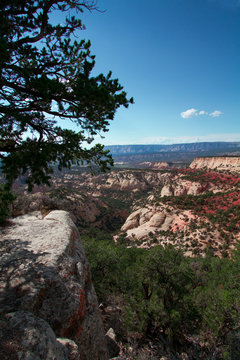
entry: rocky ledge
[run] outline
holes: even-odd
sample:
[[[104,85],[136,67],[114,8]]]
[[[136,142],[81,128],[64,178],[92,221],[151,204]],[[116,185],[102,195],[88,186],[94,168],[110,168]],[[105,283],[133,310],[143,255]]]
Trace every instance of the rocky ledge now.
[[[202,169],[206,168],[209,169],[226,170],[230,172],[235,172],[239,173],[240,171],[240,157],[238,156],[232,156],[226,157],[228,156],[224,157],[203,157],[195,158],[191,164],[190,163],[190,168],[195,169]]]
[[[19,217],[12,220],[10,225],[1,229],[0,248],[0,264],[1,268],[0,279],[0,359],[5,360],[15,359],[44,360],[104,360],[108,358],[101,318],[94,288],[92,284],[89,266],[81,243],[78,231],[68,213],[64,211],[52,211],[43,219],[39,212]]]

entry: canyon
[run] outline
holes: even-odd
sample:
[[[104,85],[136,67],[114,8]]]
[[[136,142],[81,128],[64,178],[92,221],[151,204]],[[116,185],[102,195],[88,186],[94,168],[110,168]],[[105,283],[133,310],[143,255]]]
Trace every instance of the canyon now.
[[[113,252],[125,249],[136,249],[150,254],[153,249],[173,247],[182,251],[187,259],[196,259],[211,256],[221,259],[230,258],[240,239],[240,184],[239,157],[196,158],[189,167],[175,168],[166,164],[154,162],[147,163],[145,169],[114,169],[104,174],[97,173],[93,176],[85,167],[76,167],[53,175],[51,187],[35,186],[31,194],[27,192],[24,181],[15,182],[14,190],[17,197],[12,206],[12,216],[2,229],[1,240],[3,245],[1,255],[2,267],[6,270],[1,274],[2,292],[0,299],[1,321],[3,328],[0,333],[3,360],[7,359],[7,350],[10,346],[24,354],[34,354],[38,352],[42,357],[50,360],[53,353],[63,360],[93,359],[109,359],[109,340],[103,335],[112,327],[117,333],[117,338],[126,341],[121,335],[125,301],[120,295],[109,297],[101,292],[101,279],[105,278],[106,264],[110,264],[109,278],[121,259]],[[84,245],[92,264],[99,296],[102,302],[98,303],[91,276],[89,265],[84,253]],[[34,338],[44,340],[33,342],[29,336],[30,331],[34,331]],[[116,349],[113,356],[117,356],[119,348],[114,342]],[[7,337],[11,333],[17,334],[17,337]],[[103,255],[104,263],[98,262]],[[24,349],[18,340],[26,345]],[[170,358],[178,359],[177,355]],[[108,254],[105,258],[104,251]]]
[[[39,191],[35,188],[35,193],[18,198],[13,205],[12,211],[15,216],[33,211],[40,210],[44,213],[56,209],[65,209],[73,214],[76,224],[83,229],[89,226],[116,232],[113,234],[115,242],[119,239],[128,246],[136,246],[148,248],[158,245],[174,244],[183,247],[186,255],[192,256],[205,253],[210,247],[217,256],[223,256],[230,252],[240,239],[239,224],[239,209],[240,197],[239,193],[240,179],[239,157],[213,157],[211,158],[198,158],[193,161],[188,168],[176,169],[159,169],[155,162],[146,169],[133,169],[113,170],[105,174],[97,174],[93,176],[84,169],[80,170],[76,168],[53,178],[52,183],[52,190]]]

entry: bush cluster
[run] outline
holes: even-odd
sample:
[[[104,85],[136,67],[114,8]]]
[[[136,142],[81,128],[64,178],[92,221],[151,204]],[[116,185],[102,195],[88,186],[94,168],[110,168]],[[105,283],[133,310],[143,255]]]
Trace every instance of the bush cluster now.
[[[84,244],[86,253],[90,263],[94,285],[100,302],[106,302],[110,295],[121,297],[125,305],[123,319],[126,331],[137,331],[147,337],[160,335],[176,348],[184,348],[184,343],[188,337],[201,339],[202,343],[212,348],[220,345],[221,351],[225,359],[240,358],[240,350],[236,350],[235,340],[239,338],[240,292],[240,250],[236,251],[230,259],[214,257],[210,254],[205,257],[188,258],[184,256],[182,251],[170,245],[165,247],[157,246],[149,250],[134,248],[128,248],[111,242],[110,237],[106,238],[103,233],[99,232],[85,237]]]

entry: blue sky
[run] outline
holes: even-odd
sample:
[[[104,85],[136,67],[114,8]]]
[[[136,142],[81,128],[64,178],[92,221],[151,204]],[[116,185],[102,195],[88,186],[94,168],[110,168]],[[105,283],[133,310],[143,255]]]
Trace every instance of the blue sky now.
[[[105,139],[96,139],[103,144],[151,144],[205,141],[240,141],[240,0],[98,0],[98,7],[106,12],[83,13],[82,18],[87,30],[80,32],[79,37],[92,40],[92,54],[96,55],[95,74],[102,72],[106,75],[111,69],[114,77],[118,78],[130,97],[134,97],[135,104],[126,109],[119,109],[110,125],[109,132],[104,135]]]

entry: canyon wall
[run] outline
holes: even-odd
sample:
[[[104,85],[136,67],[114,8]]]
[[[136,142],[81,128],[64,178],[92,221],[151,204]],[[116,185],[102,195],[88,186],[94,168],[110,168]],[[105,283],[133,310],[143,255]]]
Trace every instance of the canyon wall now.
[[[209,169],[226,170],[232,172],[240,172],[240,157],[238,156],[234,157],[203,157],[195,158],[193,162],[190,164],[190,168],[195,169],[201,169],[205,168]]]

